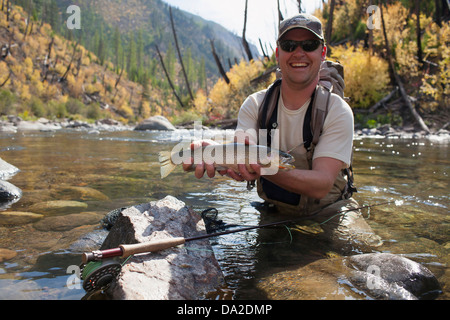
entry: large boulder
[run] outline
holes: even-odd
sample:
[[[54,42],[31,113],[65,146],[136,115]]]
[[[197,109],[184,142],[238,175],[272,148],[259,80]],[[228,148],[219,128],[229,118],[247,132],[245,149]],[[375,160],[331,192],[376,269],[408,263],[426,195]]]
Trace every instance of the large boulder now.
[[[113,282],[106,293],[113,299],[130,300],[141,300],[145,299],[158,300],[169,300],[200,299],[223,284],[223,276],[208,239],[187,242],[182,246],[167,249],[159,252],[138,254],[131,257],[122,268],[117,280]],[[121,244],[127,244],[140,243],[178,237],[187,238],[206,233],[204,223],[200,216],[185,206],[184,202],[170,196],[161,200],[134,206],[120,212],[101,248],[103,250],[117,247]]]
[[[153,116],[143,121],[136,126],[134,130],[139,131],[153,130],[170,131],[175,131],[176,129],[169,121],[168,119],[162,116]]]

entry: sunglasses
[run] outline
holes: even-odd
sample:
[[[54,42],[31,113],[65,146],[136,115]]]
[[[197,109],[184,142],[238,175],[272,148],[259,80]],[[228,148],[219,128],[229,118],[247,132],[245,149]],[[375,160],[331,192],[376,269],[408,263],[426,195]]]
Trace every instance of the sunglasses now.
[[[315,39],[311,39],[313,40],[296,41],[292,40],[283,40],[279,41],[279,45],[282,50],[286,52],[292,52],[296,50],[299,45],[301,47],[303,51],[308,52],[312,52],[316,50],[323,42],[319,40]]]

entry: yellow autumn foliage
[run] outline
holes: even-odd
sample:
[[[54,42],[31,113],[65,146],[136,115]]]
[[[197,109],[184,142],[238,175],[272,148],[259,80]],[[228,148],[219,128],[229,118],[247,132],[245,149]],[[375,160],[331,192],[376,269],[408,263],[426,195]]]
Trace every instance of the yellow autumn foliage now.
[[[209,96],[210,101],[204,101],[204,105],[199,105],[200,108],[205,108],[210,103],[211,107],[209,110],[211,120],[236,117],[239,109],[245,99],[254,92],[267,87],[268,83],[260,83],[257,85],[253,86],[249,83],[264,71],[264,67],[261,61],[252,61],[250,62],[242,61],[238,64],[233,66],[233,67],[227,74],[231,84],[227,84],[221,77],[211,90]]]
[[[438,69],[434,74],[429,74],[428,72],[424,75],[422,85],[420,89],[421,93],[428,97],[424,103],[425,106],[432,110],[438,107],[448,108],[450,104],[450,49],[448,45],[450,41],[450,25],[445,23],[441,29],[434,23],[432,23],[429,29],[428,49],[426,53],[426,58],[437,61]]]
[[[5,61],[0,61],[0,84],[3,84],[5,82],[9,75],[9,69]],[[12,80],[8,80],[9,83]],[[7,84],[6,82],[5,86]]]
[[[388,63],[384,60],[377,56],[371,56],[369,52],[360,47],[355,48],[351,46],[348,48],[342,46],[333,47],[332,58],[338,60],[344,66],[345,88],[345,96],[350,97],[350,105],[354,108],[368,108],[382,98],[386,93],[389,82]]]

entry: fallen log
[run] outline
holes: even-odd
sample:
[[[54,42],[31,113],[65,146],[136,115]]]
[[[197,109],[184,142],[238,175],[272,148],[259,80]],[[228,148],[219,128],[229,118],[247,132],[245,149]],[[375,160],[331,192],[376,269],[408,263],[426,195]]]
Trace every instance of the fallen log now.
[[[384,104],[388,102],[397,92],[399,88],[397,87],[387,95],[384,97],[371,107],[369,108],[368,113],[372,113]]]

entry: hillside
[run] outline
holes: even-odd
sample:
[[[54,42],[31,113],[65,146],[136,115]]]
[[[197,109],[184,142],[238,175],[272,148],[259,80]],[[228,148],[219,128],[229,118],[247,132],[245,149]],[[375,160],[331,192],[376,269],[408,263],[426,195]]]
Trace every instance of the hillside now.
[[[25,3],[27,11],[18,5],[13,5],[8,18],[5,5],[1,14],[0,44],[3,48],[0,63],[0,115],[16,114],[25,117],[58,117],[89,118],[110,117],[126,122],[134,122],[154,114],[163,114],[169,118],[177,117],[182,113],[169,85],[160,63],[154,52],[157,43],[164,55],[164,61],[177,90],[188,105],[189,100],[176,55],[174,42],[169,20],[168,6],[159,0],[137,1],[79,1],[82,11],[82,30],[69,31],[62,18],[68,17],[65,11],[57,8],[56,4],[64,8],[64,1],[56,2],[52,0],[33,1],[33,7],[29,8],[29,1],[16,1]],[[173,9],[178,38],[193,90],[206,90],[215,83],[219,75],[217,65],[210,66],[212,57],[209,39],[215,39],[215,47],[226,67],[225,59],[242,60],[242,55],[239,38],[218,25],[182,11]],[[108,6],[109,10],[99,10]]]
[[[143,100],[143,86],[128,80],[125,71],[121,76],[115,72],[112,63],[107,63],[103,66],[97,63],[97,57],[75,42],[56,35],[49,24],[37,22],[27,24],[28,14],[18,6],[14,6],[9,15],[9,22],[6,12],[0,10],[0,45],[1,49],[0,64],[0,113],[4,115],[15,114],[25,118],[32,117],[64,117],[97,119],[103,117],[114,118],[124,122],[133,121],[139,118],[148,116],[151,112],[149,105],[152,99]],[[155,88],[154,99],[164,99],[164,93]]]
[[[142,41],[141,48],[143,56],[142,63],[151,64],[151,60],[156,58],[155,45],[158,45],[162,52],[175,49],[175,44],[170,22],[169,5],[159,0],[80,0],[75,2],[70,0],[56,1],[62,18],[52,27],[63,35],[67,32],[64,19],[68,16],[65,11],[69,5],[75,4],[81,7],[82,23],[80,32],[82,45],[100,56],[98,42],[102,41],[106,44],[104,53],[111,61],[120,63],[120,54],[115,47],[116,32],[119,33],[121,46],[126,56],[132,41]],[[217,52],[225,66],[229,68],[228,61],[239,61],[245,57],[240,37],[232,33],[216,23],[212,22],[178,9],[172,8],[175,26],[180,47],[184,59],[188,59],[187,55],[191,56],[194,62],[198,64],[203,58],[205,62],[206,77],[215,79],[219,77],[217,67],[211,52],[210,39],[214,39]],[[252,46],[252,50],[257,57],[258,55],[256,47]]]

